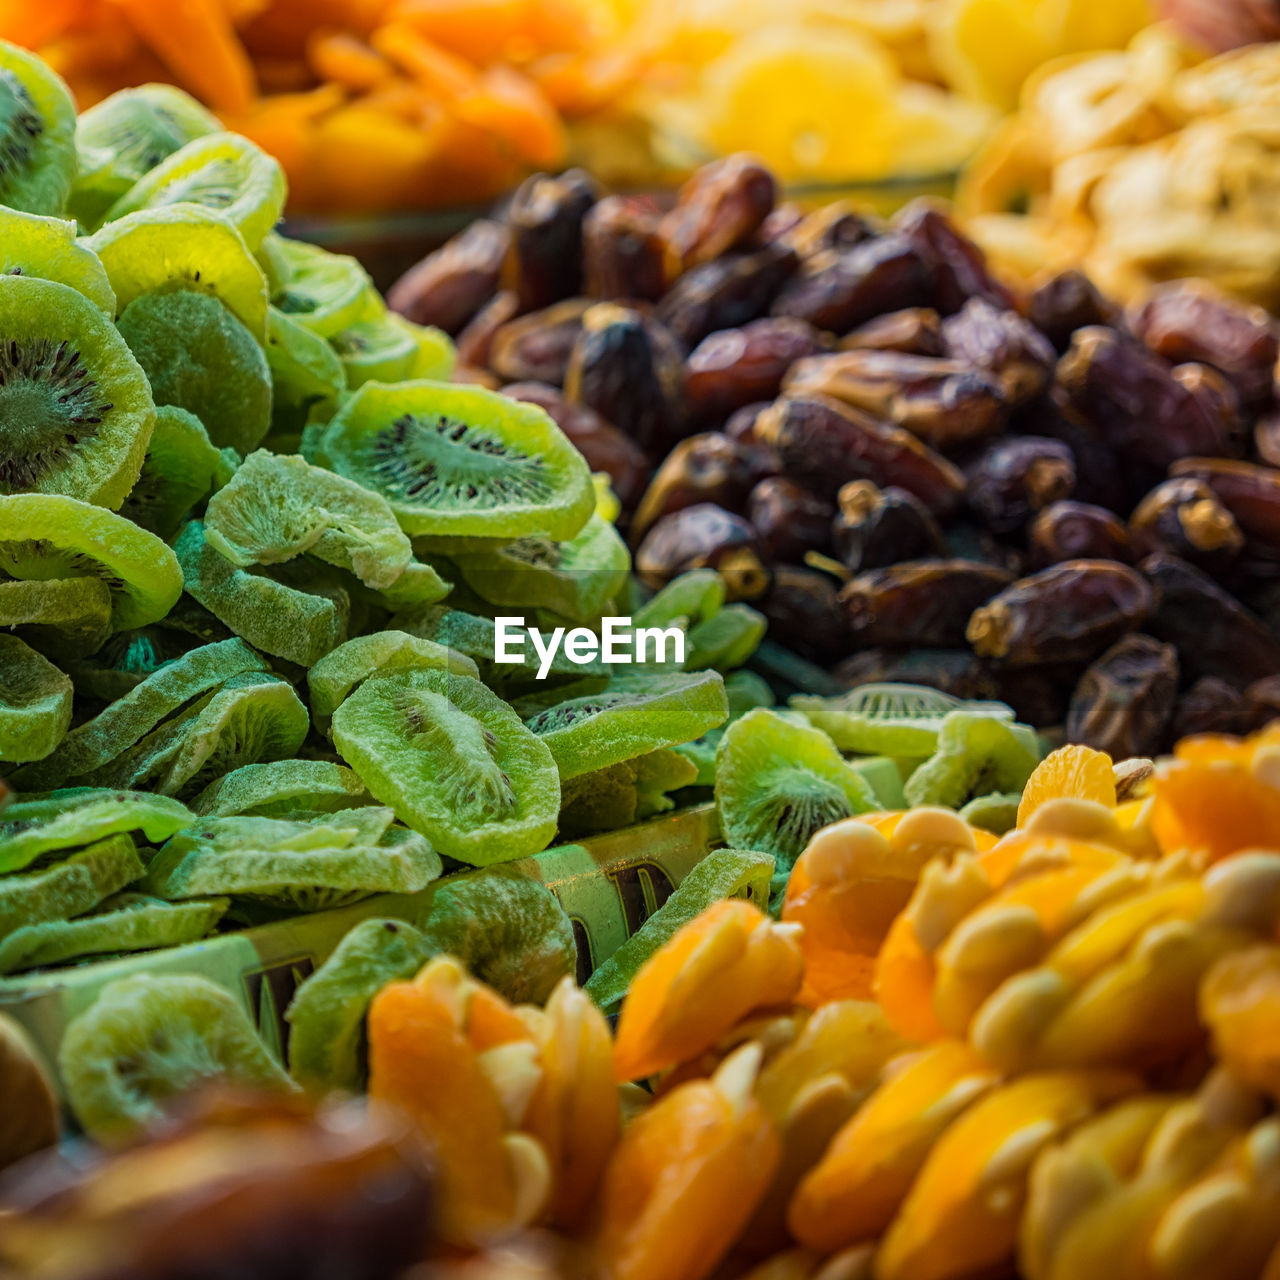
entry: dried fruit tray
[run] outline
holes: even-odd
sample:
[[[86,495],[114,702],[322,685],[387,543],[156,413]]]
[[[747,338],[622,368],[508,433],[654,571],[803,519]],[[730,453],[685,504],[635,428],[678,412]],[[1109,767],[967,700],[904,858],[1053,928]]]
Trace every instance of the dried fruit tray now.
[[[67,1022],[92,1004],[105,983],[125,976],[195,974],[216,982],[240,998],[266,1042],[283,1060],[287,1041],[284,1013],[298,984],[326,959],[350,928],[364,918],[375,915],[414,920],[424,915],[441,880],[416,895],[377,895],[350,906],[271,923],[168,949],[0,981],[0,1009],[23,1023],[55,1075],[59,1045]],[[558,846],[509,865],[543,882],[558,898],[572,920],[578,944],[580,982],[642,924],[720,838],[714,807],[708,804],[570,845]]]

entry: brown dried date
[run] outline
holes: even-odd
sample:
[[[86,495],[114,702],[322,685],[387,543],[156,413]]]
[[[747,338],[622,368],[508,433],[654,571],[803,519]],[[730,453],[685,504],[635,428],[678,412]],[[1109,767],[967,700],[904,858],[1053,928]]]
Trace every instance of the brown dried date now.
[[[660,230],[662,215],[655,202],[648,198],[611,195],[600,199],[586,215],[582,227],[584,290],[588,296],[604,299],[656,301],[666,288],[665,266],[666,246]]]
[[[806,217],[805,211],[798,204],[784,203],[775,207],[762,222],[754,238],[756,242],[761,244],[784,239],[790,244],[792,235]]]
[[[1028,528],[1028,547],[1032,567],[1040,568],[1073,559],[1108,559],[1130,564],[1135,557],[1128,528],[1114,513],[1102,507],[1068,500],[1052,504],[1037,515]]]
[[[1147,628],[1152,634],[1176,646],[1184,672],[1192,679],[1213,675],[1241,689],[1254,681],[1280,672],[1280,641],[1262,622],[1207,575],[1181,559],[1160,552],[1143,560],[1139,567],[1157,591],[1158,603]]]
[[[1143,634],[1132,634],[1120,640],[1085,671],[1073,693],[1066,721],[1067,740],[1108,753],[1115,760],[1156,755],[1162,748],[1176,707],[1179,672],[1176,648]]]
[[[1245,697],[1250,713],[1249,731],[1262,729],[1280,717],[1280,674],[1253,682],[1245,692]]]
[[[945,529],[948,553],[951,557],[972,560],[993,566],[1009,572],[1014,579],[1024,576],[1026,569],[1025,556],[1018,547],[1011,542],[999,539],[987,529],[971,520],[959,519],[948,523]]]
[[[512,291],[500,291],[471,319],[455,340],[459,362],[478,368],[488,367],[494,334],[517,315],[519,307],[518,299]]]
[[[768,562],[801,563],[807,551],[823,553],[827,550],[834,511],[829,502],[811,493],[793,480],[782,476],[771,476],[761,480],[752,490],[747,501],[747,517],[755,529],[762,554]]]
[[[1144,489],[1128,478],[1126,470],[1112,444],[1101,434],[1087,425],[1070,419],[1057,402],[1066,400],[1059,389],[1055,386],[1049,394],[1016,413],[1009,429],[1015,433],[1043,436],[1059,440],[1070,448],[1076,463],[1077,479],[1076,498],[1126,516],[1136,502],[1159,477],[1150,480]]]
[[[758,442],[755,432],[755,424],[758,417],[772,402],[756,402],[734,411],[724,424],[723,433],[734,440]]]
[[[868,321],[852,331],[839,343],[841,350],[885,350],[920,356],[939,357],[944,355],[941,318],[933,308],[913,307],[895,311]]]
[[[1182,281],[1157,287],[1133,317],[1132,328],[1150,349],[1174,363],[1197,362],[1211,366],[1227,378],[1246,405],[1256,405],[1266,400],[1272,393],[1276,364],[1280,357],[1280,327],[1264,308],[1235,301],[1203,281]]]
[[[713,332],[697,345],[686,363],[686,389],[693,418],[719,421],[742,406],[776,397],[786,372],[796,360],[824,351],[828,343],[818,331],[803,321],[787,318],[764,318],[736,328]]]
[[[966,624],[975,610],[1010,584],[1013,575],[988,565],[971,561],[950,559],[904,562],[858,575],[842,588],[839,596],[852,643],[861,646],[916,646],[934,648],[960,647],[964,644]]]
[[[611,303],[597,303],[584,312],[582,332],[573,350],[565,376],[566,396],[573,401],[586,404],[634,440],[651,459],[661,459],[684,434],[683,353],[665,328],[634,310]]]
[[[778,460],[771,450],[762,444],[735,441],[720,433],[705,433],[687,438],[677,444],[658,468],[635,514],[631,529],[633,543],[637,541],[661,518],[681,509],[702,503],[712,503],[731,511],[741,511],[753,487],[762,479],[778,470]]]
[[[843,485],[837,497],[838,512],[831,524],[831,542],[837,558],[854,574],[907,560],[947,558],[948,546],[941,528],[929,509],[914,495],[902,489],[892,487],[881,489],[867,479]]]
[[[787,238],[803,259],[827,250],[847,250],[883,234],[885,227],[883,223],[869,215],[854,202],[848,199],[835,201],[811,212],[800,221]]]
[[[860,243],[850,250],[824,250],[807,259],[781,290],[771,307],[774,315],[800,318],[823,330],[843,334],[876,317],[905,307],[926,306],[932,303],[929,274],[917,251],[900,236],[886,235]]]
[[[778,189],[772,174],[752,156],[739,153],[703,166],[681,188],[676,206],[662,219],[661,232],[667,248],[667,280],[673,280],[688,269],[714,260],[748,242],[774,208]]]
[[[967,501],[972,511],[985,526],[1000,535],[1008,535],[1024,527],[1033,514],[1071,495],[1076,483],[1075,461],[1070,449],[1059,441],[1033,435],[999,439],[988,445],[968,469]]]
[[[1051,381],[1057,358],[1055,349],[1045,336],[1013,310],[998,308],[981,296],[969,300],[960,311],[943,321],[942,334],[947,354],[953,359],[987,371],[997,378],[1007,402],[1014,406],[1022,405],[1043,393]]]
[[[1217,677],[1207,676],[1195,681],[1180,698],[1174,715],[1171,736],[1174,740],[1205,734],[1223,734],[1236,736],[1248,733],[1252,726],[1252,709],[1244,694],[1232,685]]]
[[[767,314],[775,296],[795,270],[798,260],[793,250],[776,241],[749,252],[729,254],[692,269],[678,279],[658,304],[657,315],[687,348],[693,348],[713,331],[736,328]]]
[[[866,478],[881,487],[893,486],[911,492],[935,514],[942,515],[954,509],[964,489],[963,473],[911,434],[826,397],[782,397],[758,415],[755,424],[756,436],[777,450],[785,472],[819,495],[834,499],[844,483]]]
[[[1172,476],[1198,480],[1207,486],[1232,516],[1245,538],[1244,558],[1250,571],[1270,577],[1280,568],[1280,471],[1267,466],[1235,460],[1196,457],[1183,459],[1169,469]]]
[[[1258,417],[1253,430],[1253,441],[1254,447],[1261,461],[1275,467],[1280,467],[1280,410],[1272,408]]]
[[[584,219],[599,195],[594,179],[581,169],[572,169],[556,176],[540,174],[528,178],[513,194],[506,210],[506,221],[511,233],[511,245],[503,268],[504,284],[518,294],[522,311],[538,310],[582,292],[582,232]]]
[[[793,565],[779,564],[774,567],[772,584],[768,592],[755,606],[768,618],[770,638],[808,659],[825,665],[835,661],[848,651],[849,643],[837,597],[837,587],[833,579],[823,573]]]
[[[996,698],[995,686],[981,662],[969,650],[924,648],[902,649],[871,648],[854,654],[836,666],[833,673],[847,689],[874,683],[901,683],[922,685],[940,690],[963,700]]]
[[[664,517],[650,529],[636,555],[636,572],[644,584],[656,590],[680,574],[696,568],[715,568],[724,580],[727,600],[735,601],[760,599],[770,587],[771,577],[760,556],[754,529],[747,520],[708,502],[685,508]]]
[[[912,202],[894,218],[894,227],[916,251],[930,272],[932,303],[944,315],[951,315],[959,311],[971,297],[981,297],[1001,308],[1012,308],[1013,298],[1009,291],[992,276],[987,266],[985,255],[975,243],[959,231],[943,209],[926,199]]]
[[[557,386],[563,386],[570,357],[582,333],[584,314],[595,304],[587,298],[571,298],[554,304],[547,308],[521,315],[500,327],[493,335],[490,345],[489,367],[502,379],[510,381],[535,381]]]
[[[810,357],[795,363],[783,383],[788,395],[827,395],[900,426],[936,448],[947,449],[984,439],[1000,431],[1007,422],[1009,408],[998,381],[992,375],[956,361],[909,355],[892,351],[856,350]]]
[[[1058,564],[1016,582],[973,613],[965,635],[979,655],[1014,665],[1034,665],[1045,662],[1090,661],[1126,633],[1142,625],[1154,603],[1151,585],[1132,568],[1112,561],[1078,560]]]
[[[1038,727],[1061,726],[1067,714],[1071,694],[1083,673],[1083,663],[1045,663],[1032,666],[1012,666],[998,662],[984,663],[991,689],[985,697],[1006,703],[1013,708],[1018,720]]]
[[[392,286],[387,295],[387,306],[415,323],[439,327],[452,335],[458,334],[489,300],[496,290],[511,241],[511,234],[507,227],[493,221],[482,219],[476,221],[409,270]]]
[[[1129,520],[1134,547],[1140,556],[1162,551],[1178,556],[1216,577],[1228,570],[1244,546],[1244,536],[1231,513],[1207,484],[1192,477],[1185,476],[1166,481],[1156,487],[1137,507]]]
[[[1087,275],[1077,269],[1068,269],[1048,279],[1033,292],[1028,302],[1027,315],[1031,323],[1044,334],[1059,353],[1067,351],[1075,330],[1091,326],[1117,327],[1122,320],[1118,308],[1102,295]]]

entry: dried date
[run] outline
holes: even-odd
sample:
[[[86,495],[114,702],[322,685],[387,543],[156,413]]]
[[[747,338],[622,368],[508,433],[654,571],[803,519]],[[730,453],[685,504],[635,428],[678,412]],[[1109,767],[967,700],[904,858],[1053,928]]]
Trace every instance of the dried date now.
[[[1243,556],[1248,572],[1264,577],[1273,577],[1280,572],[1280,471],[1270,467],[1241,461],[1211,458],[1186,458],[1170,468],[1171,476],[1197,480],[1207,486],[1234,519],[1245,539]]]
[[[713,331],[736,328],[767,314],[773,300],[795,269],[798,261],[794,251],[785,245],[775,242],[749,252],[729,254],[691,269],[674,284],[658,304],[657,315],[687,348],[694,347]]]
[[[1178,556],[1215,576],[1225,573],[1235,561],[1244,545],[1244,536],[1231,513],[1207,484],[1186,475],[1166,481],[1156,487],[1137,507],[1129,521],[1134,546],[1140,556],[1160,551]]]
[[[503,269],[504,285],[518,294],[522,312],[538,310],[582,292],[583,222],[599,195],[594,180],[581,169],[572,169],[556,176],[541,174],[530,177],[512,195],[505,214],[512,240]]]
[[[493,221],[482,219],[476,221],[405,273],[386,294],[388,307],[416,323],[438,327],[456,336],[491,298],[498,288],[503,266],[511,244],[511,234],[507,227]]]
[[[563,387],[570,358],[583,330],[583,316],[594,303],[586,298],[570,298],[542,310],[525,314],[503,325],[494,333],[490,343],[489,366],[495,374],[507,381],[534,381]]]
[[[931,512],[916,496],[904,490],[891,487],[882,490],[870,481],[862,480],[843,485],[837,497],[838,510],[831,525],[831,544],[836,555],[853,575],[906,560],[947,558],[948,545],[941,528]]]
[[[656,301],[666,289],[666,245],[661,233],[661,214],[656,204],[648,198],[611,195],[600,199],[585,216],[582,229],[584,289],[587,295],[598,299]]]
[[[1045,335],[1059,353],[1067,351],[1075,330],[1091,326],[1119,327],[1121,320],[1119,309],[1099,291],[1087,275],[1076,269],[1068,269],[1048,279],[1033,292],[1028,302],[1027,313],[1029,321]]]
[[[801,563],[809,550],[825,554],[828,547],[834,510],[829,502],[811,493],[793,480],[782,476],[771,476],[761,480],[752,490],[747,501],[747,517],[755,529],[762,556],[771,563]]]
[[[874,683],[901,683],[922,685],[940,690],[965,700],[996,698],[995,686],[983,664],[969,650],[924,648],[902,649],[873,648],[860,651],[838,665],[833,673],[848,689]]]
[[[841,350],[883,350],[928,357],[941,357],[945,354],[941,317],[933,308],[911,307],[879,316],[859,326],[840,341]]]
[[[681,189],[676,206],[662,219],[661,232],[666,245],[668,280],[673,280],[686,270],[715,260],[750,241],[774,207],[778,189],[772,174],[751,155],[735,154],[701,167]]]
[[[996,534],[1007,535],[1022,529],[1036,512],[1071,496],[1076,482],[1075,461],[1070,449],[1062,442],[1042,437],[1023,436],[1000,439],[987,446],[968,470],[967,502],[981,522]]]
[[[814,211],[803,218],[789,235],[789,241],[803,259],[824,251],[851,249],[884,233],[884,224],[868,214],[851,200],[837,200]]]
[[[1069,500],[1052,504],[1037,515],[1028,528],[1028,546],[1031,565],[1036,569],[1074,559],[1108,559],[1130,564],[1135,558],[1128,528],[1114,513],[1100,506]]]
[[[1058,358],[1055,349],[1045,336],[1013,310],[998,308],[981,296],[969,300],[960,311],[942,322],[942,335],[947,353],[951,358],[988,372],[997,378],[1007,403],[1015,407],[1027,403],[1043,393],[1050,384]]]
[[[1086,670],[1072,696],[1066,722],[1067,740],[1107,752],[1114,760],[1153,756],[1163,748],[1176,706],[1179,677],[1179,665],[1175,648],[1146,635],[1134,634],[1124,637]]]
[[[768,590],[772,579],[760,556],[754,529],[746,519],[705,503],[685,508],[663,518],[651,528],[638,550],[635,561],[637,574],[644,584],[656,590],[680,574],[696,568],[715,568],[724,580],[727,600],[735,601],[760,599]]]
[[[509,291],[500,291],[470,320],[455,340],[459,362],[478,368],[488,367],[492,347],[493,337],[499,329],[513,319],[518,312],[519,304],[516,295]]]
[[[1012,308],[1013,298],[1009,291],[993,277],[987,265],[985,255],[973,241],[961,233],[945,212],[930,200],[919,200],[908,205],[894,218],[894,227],[916,251],[928,269],[931,277],[932,304],[945,316],[958,312],[970,298],[983,298],[1000,308]]]
[[[764,318],[736,328],[714,332],[697,345],[686,362],[686,387],[692,416],[699,420],[720,421],[742,406],[771,399],[778,394],[786,372],[795,361],[821,352],[828,346],[822,335],[806,322],[786,318]]]
[[[810,660],[827,666],[848,652],[849,642],[834,580],[824,573],[792,565],[779,564],[774,566],[772,584],[767,594],[755,605],[768,618],[770,638]]]
[[[1173,720],[1171,737],[1175,740],[1206,734],[1242,735],[1249,732],[1252,726],[1253,714],[1251,707],[1243,692],[1218,677],[1208,676],[1195,681],[1179,700]]]

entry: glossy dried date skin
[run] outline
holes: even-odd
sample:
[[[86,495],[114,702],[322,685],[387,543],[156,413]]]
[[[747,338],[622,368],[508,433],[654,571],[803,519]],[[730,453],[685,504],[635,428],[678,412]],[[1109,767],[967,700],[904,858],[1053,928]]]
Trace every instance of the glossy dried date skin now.
[[[859,326],[840,341],[841,350],[886,350],[921,356],[940,357],[945,354],[941,318],[936,310],[926,307],[911,307],[889,313],[871,320]]]
[[[714,331],[735,328],[766,315],[775,296],[795,270],[798,260],[793,250],[776,242],[752,251],[730,254],[692,269],[677,280],[657,305],[656,315],[689,350]]]
[[[1245,405],[1264,403],[1272,394],[1277,361],[1280,357],[1280,327],[1264,308],[1234,301],[1203,281],[1183,281],[1157,287],[1134,315],[1131,327],[1150,349],[1175,364],[1192,361],[1213,366],[1229,380]]]
[[[1280,410],[1272,409],[1259,416],[1253,428],[1253,440],[1254,448],[1261,461],[1273,467],[1280,467]]]
[[[631,529],[633,542],[640,539],[658,520],[679,510],[702,503],[712,503],[728,511],[740,513],[745,507],[749,495],[757,483],[778,469],[777,457],[767,447],[756,443],[735,441],[720,433],[705,433],[689,437],[678,443],[657,470],[635,514]]]
[[[512,291],[500,291],[494,295],[466,325],[455,340],[459,362],[480,369],[488,368],[491,354],[493,338],[499,329],[518,315],[519,305],[518,299]]]
[[[789,242],[804,259],[827,250],[844,250],[853,248],[884,233],[886,224],[868,214],[853,201],[845,199],[832,202],[804,216],[788,235]]]
[[[387,293],[387,306],[415,323],[436,326],[453,335],[458,335],[496,292],[511,242],[511,234],[507,226],[483,218],[476,221],[404,274]]]
[[[1108,753],[1114,760],[1153,756],[1164,749],[1177,702],[1179,670],[1176,648],[1146,635],[1134,634],[1124,637],[1086,670],[1072,696],[1066,723],[1067,740]]]
[[[1230,513],[1246,540],[1244,555],[1253,571],[1269,576],[1280,570],[1280,471],[1267,466],[1235,460],[1210,458],[1187,458],[1175,464],[1170,470],[1172,476],[1197,480],[1206,485]]]
[[[1061,563],[1017,581],[985,605],[975,610],[966,632],[970,644],[982,656],[1013,665],[1034,665],[1045,662],[1090,661],[1126,633],[1142,626],[1153,606],[1152,586],[1134,569],[1111,561],[1079,560]]]
[[[1026,403],[1045,392],[1052,378],[1057,358],[1055,349],[1046,337],[1014,310],[998,308],[981,296],[967,301],[962,309],[942,322],[942,334],[947,354],[953,359],[987,371],[998,379],[1006,401],[1014,407]]]
[[[1033,292],[1027,304],[1027,316],[1031,323],[1045,335],[1059,353],[1067,351],[1075,330],[1091,326],[1117,327],[1121,321],[1119,310],[1111,301],[1105,298],[1083,271],[1072,268],[1051,277]]]
[[[666,245],[661,233],[661,212],[649,198],[609,195],[598,201],[587,214],[582,225],[584,292],[593,298],[644,301],[658,301],[666,287]]]
[[[905,562],[860,574],[843,587],[839,596],[852,642],[867,646],[915,646],[935,648],[962,647],[971,613],[1010,584],[1012,575],[991,566],[971,561],[948,559]]]
[[[730,439],[748,442],[759,442],[755,432],[756,422],[761,413],[770,407],[770,402],[762,401],[747,405],[733,412],[725,422],[722,430]]]
[[[955,314],[973,297],[983,298],[998,307],[1011,308],[1014,304],[1013,295],[990,274],[983,252],[974,242],[960,232],[944,211],[932,201],[926,199],[912,202],[893,219],[894,228],[916,251],[928,269],[931,277],[932,304],[945,316]]]
[[[585,298],[569,298],[544,309],[524,314],[503,325],[494,333],[490,345],[489,367],[501,378],[508,381],[536,381],[555,386],[563,386],[572,352],[582,333],[584,315],[594,302]]]
[[[908,649],[871,648],[860,651],[838,665],[832,673],[848,688],[874,683],[900,683],[924,685],[963,699],[992,699],[996,697],[996,686],[985,666],[971,651],[958,649],[913,648]]]
[[[511,233],[511,244],[503,270],[504,284],[518,294],[522,311],[538,310],[582,292],[582,232],[584,219],[599,195],[594,180],[582,170],[571,169],[555,177],[543,174],[531,176],[513,194],[507,208],[506,221]]]
[[[1177,704],[1170,735],[1174,740],[1206,734],[1222,734],[1238,736],[1248,733],[1252,725],[1253,711],[1245,695],[1233,685],[1217,677],[1205,676],[1195,681],[1183,694]]]
[[[685,271],[715,259],[747,243],[774,208],[777,195],[776,179],[752,156],[737,153],[701,167],[681,189],[676,206],[662,219],[661,232],[667,251],[667,279],[672,280]]]
[[[898,487],[915,495],[935,514],[942,515],[955,509],[965,486],[962,472],[911,434],[825,397],[782,397],[756,417],[755,433],[778,452],[785,472],[816,493],[834,499],[845,482],[867,478],[880,487]]]
[[[795,361],[827,349],[825,337],[805,322],[787,318],[762,318],[738,327],[710,333],[691,353],[686,363],[686,387],[691,413],[696,419],[720,421],[742,406],[775,398],[787,371]]]
[[[831,543],[835,555],[853,575],[904,560],[948,558],[948,544],[940,526],[929,510],[918,498],[904,490],[891,487],[882,490],[869,481],[854,481],[842,487],[837,496],[837,512],[831,524]]]
[[[1244,537],[1232,514],[1221,502],[1208,484],[1187,475],[1167,480],[1153,489],[1136,509],[1129,520],[1134,547],[1140,556],[1162,551],[1178,556],[1215,576],[1225,573],[1235,561],[1244,545]]]
[[[1207,575],[1181,559],[1160,552],[1143,560],[1139,567],[1156,589],[1158,603],[1146,628],[1154,635],[1176,646],[1185,675],[1193,679],[1212,675],[1240,688],[1280,671],[1280,640],[1261,621]]]
[[[1127,527],[1114,513],[1103,507],[1071,500],[1055,503],[1041,511],[1029,525],[1027,537],[1030,563],[1036,569],[1074,559],[1108,559],[1131,564],[1135,558],[1132,541]]]
[[[758,600],[769,589],[771,577],[759,554],[754,530],[748,521],[711,504],[700,504],[685,508],[665,517],[652,527],[637,551],[635,562],[637,574],[645,585],[657,590],[679,574],[698,568],[715,568],[725,581],[727,600]]]
[[[1034,514],[1054,503],[1069,498],[1076,485],[1075,461],[1071,450],[1061,442],[1044,437],[1022,436],[998,439],[988,446],[968,469],[967,500],[970,508],[982,523],[996,534],[1007,535],[1022,529]]]
[[[768,618],[770,638],[812,661],[828,666],[849,651],[849,640],[844,624],[844,615],[838,604],[836,582],[826,574],[794,565],[778,564],[773,567],[773,581],[768,593],[754,605]]]
[[[827,553],[834,510],[829,502],[811,493],[793,480],[782,476],[773,476],[760,480],[748,496],[746,515],[756,531],[761,553],[769,563],[802,563],[807,552]]]

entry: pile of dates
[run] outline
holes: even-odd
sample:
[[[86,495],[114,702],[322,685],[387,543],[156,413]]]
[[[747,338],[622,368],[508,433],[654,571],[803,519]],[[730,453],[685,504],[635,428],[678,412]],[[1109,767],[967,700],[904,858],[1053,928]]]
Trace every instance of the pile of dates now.
[[[1155,753],[1190,732],[1245,732],[1280,714],[1280,410],[1275,389],[1280,328],[1271,316],[1194,282],[1170,282],[1126,315],[1078,272],[1065,272],[1020,297],[990,275],[982,255],[935,203],[913,203],[886,224],[842,201],[810,213],[778,201],[774,178],[749,156],[732,156],[701,169],[666,211],[647,198],[602,194],[582,172],[531,178],[493,219],[476,223],[404,276],[390,296],[398,311],[456,334],[465,375],[547,408],[595,468],[612,476],[641,578],[653,588],[694,566],[719,568],[731,593],[767,614],[773,638],[855,684],[900,680],[1012,703],[1020,717],[1121,757]]]

